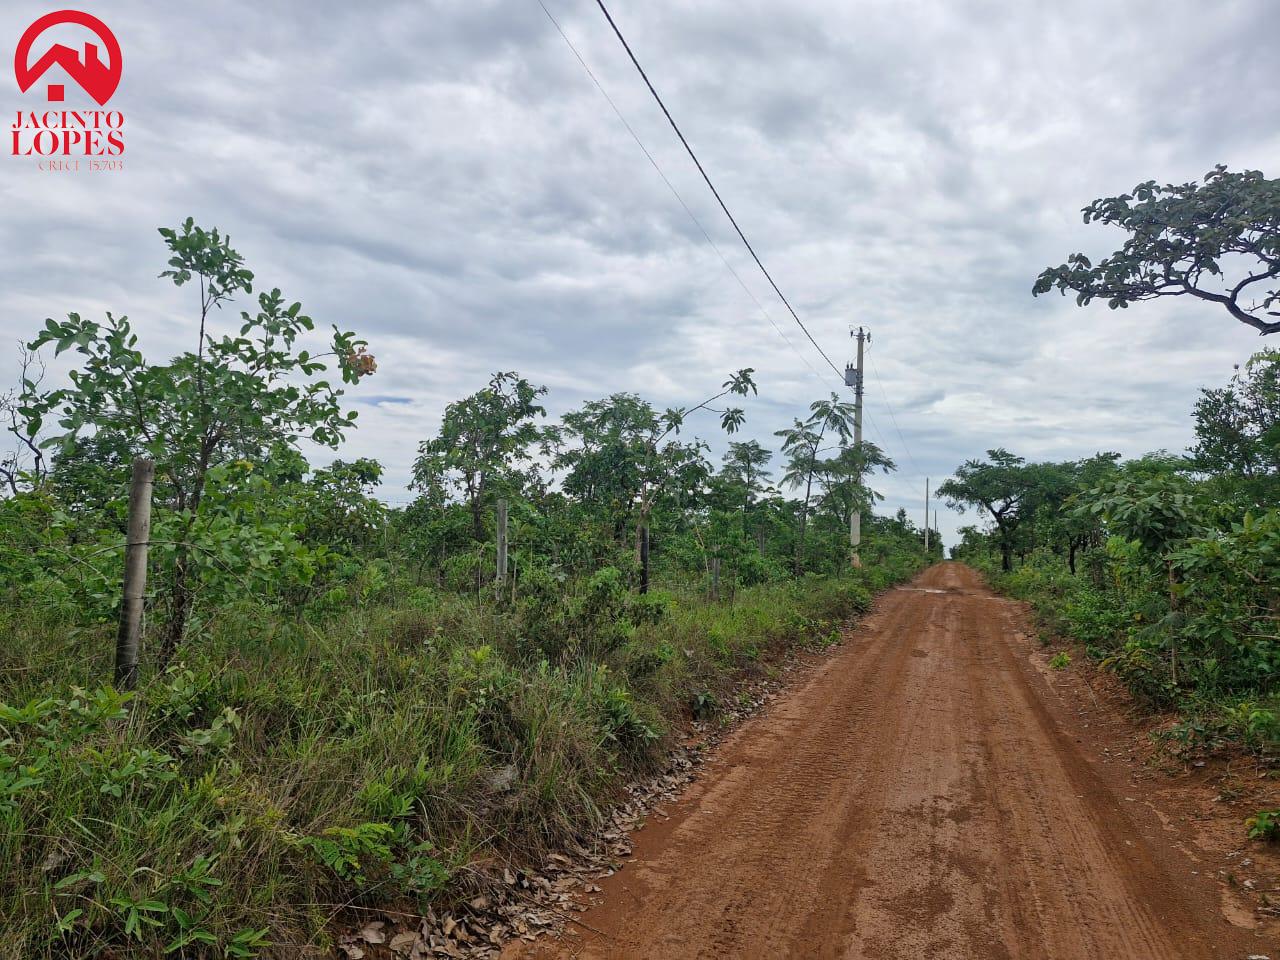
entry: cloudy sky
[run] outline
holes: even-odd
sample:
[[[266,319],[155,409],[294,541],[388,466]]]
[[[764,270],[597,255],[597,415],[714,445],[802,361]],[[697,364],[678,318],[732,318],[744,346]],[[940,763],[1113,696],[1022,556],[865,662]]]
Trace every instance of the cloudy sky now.
[[[702,399],[735,368],[754,366],[762,393],[748,402],[748,433],[766,443],[816,398],[842,387],[751,263],[591,0],[545,0],[545,4],[748,290],[740,284],[636,144],[537,1],[161,3],[85,0],[79,6],[105,19],[123,44],[124,79],[111,105],[127,118],[124,172],[43,174],[30,159],[0,156],[0,339],[16,346],[51,315],[126,312],[155,356],[193,343],[193,295],[155,278],[164,263],[156,227],[190,217],[228,231],[262,282],[302,302],[316,320],[354,329],[369,340],[381,369],[352,396],[361,421],[342,454],[376,456],[388,466],[387,499],[401,500],[417,441],[432,434],[446,403],[482,386],[491,371],[513,369],[549,387],[553,415],[614,391],[638,391],[663,408]],[[906,505],[919,520],[924,483],[995,444],[1034,458],[1185,448],[1197,388],[1220,382],[1261,343],[1253,332],[1206,305],[1168,301],[1117,312],[1029,294],[1036,273],[1078,249],[1103,255],[1117,237],[1079,222],[1082,205],[1145,180],[1194,180],[1219,162],[1279,175],[1280,4],[1269,0],[1085,0],[1078,2],[823,0],[615,0],[612,11],[737,218],[815,338],[840,367],[852,356],[851,323],[872,329],[866,430],[902,467],[881,485],[890,510]],[[11,50],[28,23],[65,2],[9,0],[0,11],[0,41]],[[44,105],[44,82],[23,96],[7,70],[0,92],[6,115]],[[719,454],[724,442],[707,420],[696,426]],[[944,533],[973,520],[941,512]],[[68,84],[68,107],[88,101]]]

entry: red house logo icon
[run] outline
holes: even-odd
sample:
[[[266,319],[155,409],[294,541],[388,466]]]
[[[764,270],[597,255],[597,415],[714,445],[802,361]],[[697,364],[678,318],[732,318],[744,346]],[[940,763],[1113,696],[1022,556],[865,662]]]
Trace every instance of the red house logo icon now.
[[[15,73],[20,90],[25,93],[52,67],[59,66],[91,97],[103,107],[117,90],[122,74],[122,62],[120,46],[112,31],[99,19],[81,11],[63,10],[44,15],[29,26],[20,40],[15,55]],[[60,43],[53,44],[34,64],[30,62],[31,50],[38,38],[47,30],[61,24],[76,24],[89,28],[102,43],[110,63],[102,63],[98,44],[85,42],[83,54]],[[58,102],[65,100],[64,84],[48,85],[48,100]]]

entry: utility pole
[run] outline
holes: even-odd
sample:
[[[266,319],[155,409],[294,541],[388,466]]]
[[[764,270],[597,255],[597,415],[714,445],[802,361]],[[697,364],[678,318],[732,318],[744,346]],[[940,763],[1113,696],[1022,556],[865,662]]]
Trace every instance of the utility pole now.
[[[116,688],[123,692],[133,690],[137,681],[139,640],[146,590],[151,504],[155,468],[153,460],[138,456],[133,462],[128,506],[123,595],[117,638],[114,677]]]
[[[870,343],[870,333],[859,326],[856,333],[850,333],[857,338],[857,359],[856,368],[852,365],[846,365],[845,376],[846,385],[853,386],[855,391],[854,448],[860,458],[862,450],[864,376],[864,343]],[[861,529],[860,503],[854,503],[851,510],[850,520],[851,565],[855,568],[861,567],[859,550],[861,542]],[[861,465],[859,465],[859,474],[856,485],[859,491],[861,487]]]
[[[924,505],[925,503],[924,517],[925,521],[924,540],[924,544],[926,556],[928,555],[930,542],[930,535],[929,478],[926,477],[925,496]]]

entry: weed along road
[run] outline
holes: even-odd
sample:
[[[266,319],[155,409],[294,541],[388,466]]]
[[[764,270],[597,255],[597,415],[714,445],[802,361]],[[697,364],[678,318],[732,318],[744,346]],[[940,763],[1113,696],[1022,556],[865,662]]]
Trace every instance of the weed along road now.
[[[1280,958],[1273,940],[1230,912],[1225,888],[1176,817],[1158,817],[1130,785],[1135,767],[1099,760],[1102,745],[1035,660],[1020,606],[992,595],[970,568],[946,562],[883,597],[837,653],[729,738],[680,802],[637,833],[634,860],[602,883],[602,892],[560,939],[509,947],[507,960],[563,957],[680,960],[684,958],[897,958],[917,960],[1172,960]]]

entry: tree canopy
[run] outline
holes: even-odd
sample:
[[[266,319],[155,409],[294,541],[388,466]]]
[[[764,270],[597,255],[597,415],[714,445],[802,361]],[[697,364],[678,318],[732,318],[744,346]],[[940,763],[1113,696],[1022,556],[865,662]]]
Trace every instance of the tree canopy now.
[[[1280,350],[1266,350],[1255,355],[1240,368],[1225,387],[1203,390],[1194,410],[1196,443],[1192,453],[1196,467],[1215,478],[1215,482],[1229,495],[1242,494],[1250,505],[1261,506],[1275,503],[1280,497]]]
[[[1018,528],[1029,512],[1028,508],[1033,486],[1031,480],[1032,470],[1023,458],[1001,448],[987,451],[987,461],[969,460],[956,469],[955,476],[942,484],[936,492],[951,508],[962,512],[967,507],[976,507],[987,512],[999,531],[1003,569],[1010,569],[1014,538]]]
[[[1064,264],[1045,269],[1036,280],[1032,294],[1074,291],[1079,306],[1103,298],[1113,310],[1135,302],[1170,296],[1188,296],[1218,305],[1236,319],[1265,335],[1280,331],[1280,180],[1268,180],[1258,171],[1232,172],[1220,164],[1199,182],[1160,186],[1154,180],[1137,185],[1131,193],[1096,200],[1083,210],[1084,222],[1118,226],[1130,235],[1121,248],[1096,264],[1084,253],[1073,253]]]
[[[451,488],[461,492],[471,514],[473,538],[478,541],[484,539],[483,509],[494,489],[509,490],[537,479],[531,462],[535,446],[546,438],[536,419],[546,415],[538,401],[547,391],[512,372],[495,372],[486,388],[447,406],[438,436],[422,443],[413,470],[414,487],[439,495]]]

